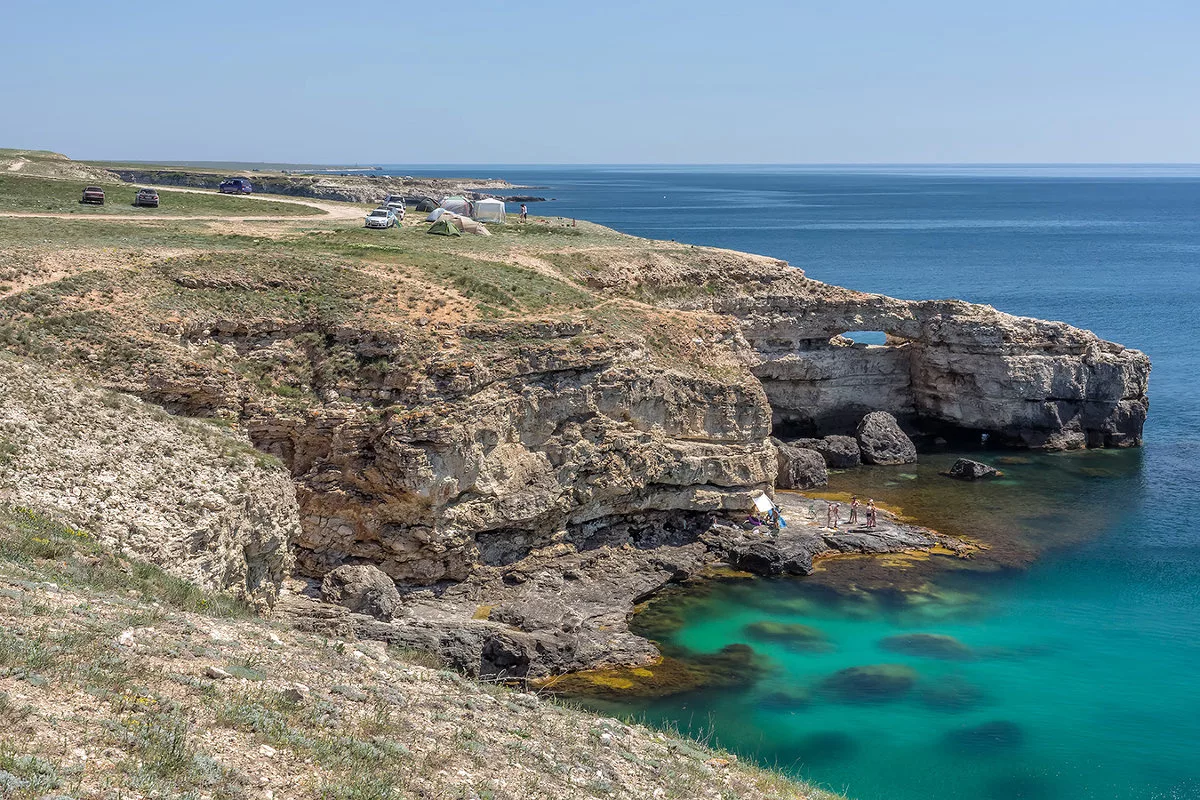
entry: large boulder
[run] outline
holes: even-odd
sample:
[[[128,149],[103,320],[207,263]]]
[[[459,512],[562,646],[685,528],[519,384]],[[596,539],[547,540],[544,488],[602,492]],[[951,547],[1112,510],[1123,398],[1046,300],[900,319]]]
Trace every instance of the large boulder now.
[[[776,487],[782,489],[808,489],[826,485],[829,480],[825,461],[822,455],[814,450],[801,448],[773,439],[776,450],[778,469]]]
[[[854,437],[848,436],[831,435],[823,438],[809,439],[801,439],[790,442],[793,446],[815,451],[821,454],[828,468],[835,469],[847,469],[857,467],[861,464],[861,454],[858,442]]]
[[[913,463],[917,462],[917,452],[914,444],[902,430],[894,417],[887,412],[877,411],[865,415],[857,427],[856,436],[863,461],[868,464],[887,465],[895,465]]]
[[[986,478],[995,477],[1001,474],[998,470],[984,463],[960,457],[944,474],[949,477],[964,480],[972,481]]]
[[[400,596],[392,579],[380,569],[372,565],[342,565],[327,573],[322,582],[321,591],[324,601],[341,605],[355,612],[366,614],[385,620],[391,620],[400,606]]]

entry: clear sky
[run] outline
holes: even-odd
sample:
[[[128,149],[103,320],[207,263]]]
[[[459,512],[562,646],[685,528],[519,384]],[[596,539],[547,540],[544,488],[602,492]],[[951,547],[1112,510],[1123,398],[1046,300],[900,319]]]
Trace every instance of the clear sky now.
[[[1200,162],[1200,1],[1128,1],[824,0],[813,2],[700,0],[451,2],[262,0],[177,2],[4,0],[0,5],[0,146],[53,149],[78,158],[226,160],[340,163],[811,163],[922,162]]]

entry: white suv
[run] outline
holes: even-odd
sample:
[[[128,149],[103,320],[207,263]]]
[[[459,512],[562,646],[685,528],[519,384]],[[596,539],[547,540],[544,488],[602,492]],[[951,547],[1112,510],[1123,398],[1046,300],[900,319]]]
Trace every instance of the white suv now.
[[[386,207],[394,212],[398,221],[403,219],[405,211],[405,201],[403,195],[388,194],[381,203],[381,207]]]

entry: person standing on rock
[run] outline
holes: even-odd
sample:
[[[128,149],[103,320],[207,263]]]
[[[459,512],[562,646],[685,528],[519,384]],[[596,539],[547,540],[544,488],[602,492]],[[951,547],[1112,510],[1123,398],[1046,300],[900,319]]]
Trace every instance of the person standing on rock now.
[[[840,506],[836,503],[829,503],[827,507],[827,528],[833,530],[837,530],[839,521],[840,511]]]
[[[857,496],[852,496],[850,507],[848,522],[847,521],[848,526],[852,526],[858,522],[858,514],[859,504]]]
[[[867,527],[873,529],[877,527],[877,511],[873,499],[868,499],[866,512],[867,516]]]

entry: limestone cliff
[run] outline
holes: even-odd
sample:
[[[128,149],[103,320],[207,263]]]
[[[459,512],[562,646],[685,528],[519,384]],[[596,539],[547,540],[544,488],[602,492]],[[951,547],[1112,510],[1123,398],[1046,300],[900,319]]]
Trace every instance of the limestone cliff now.
[[[253,450],[245,437],[206,422],[181,420],[135,398],[80,385],[79,381],[0,353],[0,500],[2,504],[49,510],[122,552],[150,562],[202,587],[227,591],[256,602],[273,604],[282,578],[290,572],[293,560],[289,544],[298,534],[295,492],[281,465]]]
[[[992,433],[999,441],[1033,448],[1062,449],[1139,446],[1148,407],[1149,359],[1143,354],[1067,324],[1014,316],[988,306],[953,300],[909,301],[853,291],[807,279],[800,270],[781,262],[710,250],[693,255],[683,248],[632,264],[624,258],[609,266],[599,262],[587,278],[596,285],[626,294],[654,296],[679,308],[709,310],[736,318],[750,350],[749,363],[768,395],[777,433],[804,436],[848,433],[866,412],[886,410],[909,425],[941,435]],[[886,345],[862,345],[842,335],[857,331],[885,332]],[[707,287],[703,294],[685,291],[694,286]]]

